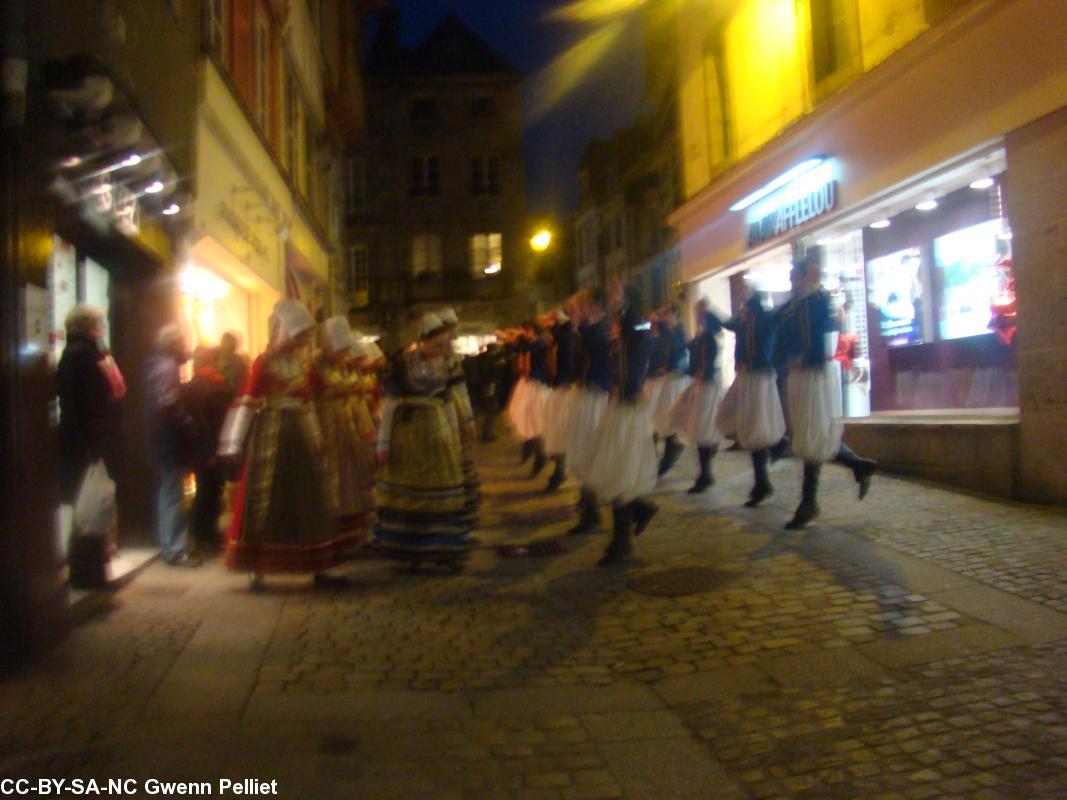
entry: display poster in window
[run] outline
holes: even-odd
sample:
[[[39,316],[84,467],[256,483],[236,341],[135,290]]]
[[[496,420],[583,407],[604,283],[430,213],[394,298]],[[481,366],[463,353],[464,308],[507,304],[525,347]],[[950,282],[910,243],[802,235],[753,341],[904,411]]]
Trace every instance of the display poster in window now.
[[[939,312],[939,331],[941,339],[955,339],[989,333],[993,306],[1002,287],[1001,272],[997,266],[1009,255],[1007,238],[1000,238],[1005,233],[1003,220],[997,219],[951,233],[934,240],[934,255],[941,287],[941,296]]]
[[[77,303],[76,251],[73,246],[58,236],[54,236],[52,255],[50,259],[48,281],[51,304],[51,323],[50,346],[53,363],[57,363],[65,344],[65,318]]]
[[[922,327],[923,313],[923,289],[921,275],[922,259],[920,248],[909,248],[867,261],[868,304],[876,316],[883,346],[896,347],[922,343],[924,339]]]

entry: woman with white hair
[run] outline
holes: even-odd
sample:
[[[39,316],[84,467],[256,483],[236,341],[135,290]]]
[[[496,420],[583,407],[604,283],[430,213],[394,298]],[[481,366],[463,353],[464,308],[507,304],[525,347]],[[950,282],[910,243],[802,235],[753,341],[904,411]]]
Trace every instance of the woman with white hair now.
[[[238,402],[239,412],[247,423],[236,422],[224,432],[223,452],[233,452],[243,439],[242,430],[250,422],[243,475],[238,491],[227,554],[227,567],[250,573],[252,588],[258,588],[266,573],[314,573],[317,577],[345,559],[358,541],[352,534],[337,532],[323,465],[324,445],[312,402],[307,350],[315,331],[315,322],[307,308],[294,299],[278,301],[269,320],[270,332],[268,350],[254,362],[244,396]]]
[[[323,434],[326,478],[336,513],[338,532],[351,535],[361,540],[366,538],[369,518],[374,508],[374,456],[372,446],[374,432],[359,385],[360,376],[348,365],[359,344],[355,339],[344,316],[338,315],[325,320],[321,327],[321,351],[313,367],[313,383],[317,416]]]
[[[395,357],[385,380],[385,400],[377,447],[381,467],[377,488],[378,503],[376,545],[386,556],[418,565],[427,562],[445,565],[457,571],[461,569],[474,543],[471,534],[475,524],[465,480],[462,446],[453,420],[449,388],[449,369],[446,357],[450,343],[448,328],[436,314],[426,314],[420,321],[418,339]]]

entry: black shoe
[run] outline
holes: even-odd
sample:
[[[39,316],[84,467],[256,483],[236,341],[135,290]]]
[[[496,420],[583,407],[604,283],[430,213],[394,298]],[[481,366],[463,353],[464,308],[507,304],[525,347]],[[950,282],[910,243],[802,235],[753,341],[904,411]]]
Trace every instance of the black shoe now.
[[[597,566],[611,566],[616,565],[627,559],[632,554],[631,533],[630,529],[634,519],[635,502],[621,506],[614,506],[613,511],[613,536],[603,555],[597,562]]]
[[[769,484],[764,485],[757,485],[750,493],[749,499],[744,503],[745,507],[753,508],[758,506],[767,498],[774,494],[773,487]]]
[[[858,490],[858,497],[861,501],[865,498],[869,491],[872,477],[876,470],[877,466],[876,462],[870,459],[860,459],[860,462],[853,466],[852,470],[856,481],[859,485]]]
[[[200,558],[193,554],[184,553],[176,557],[165,560],[169,566],[183,568],[197,568],[201,566],[202,562]]]
[[[659,507],[655,504],[649,501],[643,500],[639,500],[633,502],[633,517],[634,525],[633,536],[638,536],[645,530],[651,521],[659,511]]]
[[[552,473],[544,490],[544,494],[551,494],[558,490],[561,485],[565,482],[565,476],[561,471],[557,470]]]
[[[546,459],[543,450],[539,447],[535,449],[534,462],[530,473],[529,478],[534,478],[543,470],[546,465]]]
[[[672,435],[665,438],[664,453],[659,465],[657,475],[661,476],[667,473],[675,464],[684,450],[684,446],[678,442],[677,437]]]
[[[803,528],[818,516],[820,512],[818,505],[814,502],[802,502],[796,510],[793,518],[785,525],[785,529],[790,530],[794,530]]]
[[[707,474],[701,474],[697,479],[693,486],[688,490],[687,494],[700,494],[707,490],[714,482],[711,476]]]
[[[578,523],[566,532],[570,535],[578,535],[587,533],[600,527],[601,522],[599,512],[595,509],[588,510],[583,510]]]
[[[534,447],[535,443],[533,439],[526,440],[522,442],[520,465],[524,464],[528,459],[534,455]]]

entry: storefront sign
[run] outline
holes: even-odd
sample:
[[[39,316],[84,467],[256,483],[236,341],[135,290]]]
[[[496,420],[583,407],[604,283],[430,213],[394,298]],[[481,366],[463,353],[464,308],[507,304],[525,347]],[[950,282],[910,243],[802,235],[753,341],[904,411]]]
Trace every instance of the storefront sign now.
[[[269,259],[266,248],[253,229],[227,202],[219,202],[219,216],[227,222],[241,240],[250,246],[253,251],[264,259]]]
[[[830,163],[826,162],[751,207],[748,218],[748,246],[752,247],[797,228],[811,220],[826,214],[835,208],[837,203],[837,185]]]

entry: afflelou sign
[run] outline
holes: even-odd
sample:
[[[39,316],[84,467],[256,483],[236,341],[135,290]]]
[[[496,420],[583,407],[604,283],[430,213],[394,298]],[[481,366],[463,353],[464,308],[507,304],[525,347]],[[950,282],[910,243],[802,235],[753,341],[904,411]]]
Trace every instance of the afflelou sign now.
[[[813,159],[790,172],[805,168],[796,176],[784,181],[782,176],[752,195],[759,198],[754,202],[741,201],[733,207],[738,210],[747,209],[748,234],[747,243],[749,248],[793,230],[812,220],[828,213],[836,207],[838,198],[837,183],[831,162],[820,159]],[[769,193],[766,188],[776,185]]]

